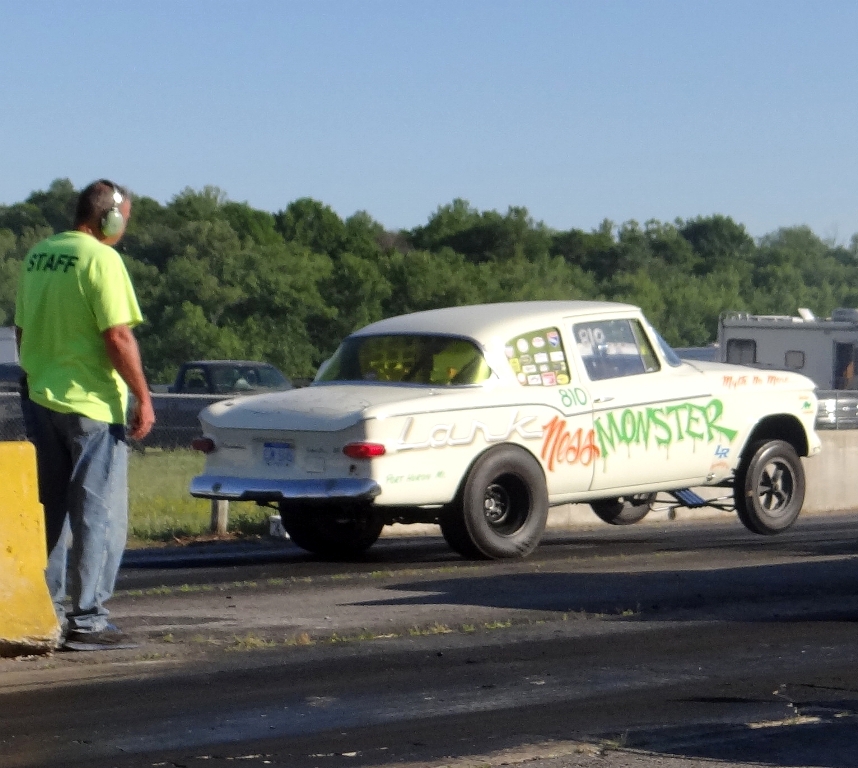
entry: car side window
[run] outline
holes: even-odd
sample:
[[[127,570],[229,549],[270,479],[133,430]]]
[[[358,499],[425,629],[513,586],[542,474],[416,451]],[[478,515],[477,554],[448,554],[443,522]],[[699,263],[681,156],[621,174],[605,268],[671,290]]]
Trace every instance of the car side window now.
[[[235,371],[236,377],[232,383],[232,388],[238,391],[245,391],[257,388],[259,387],[259,379],[256,368],[252,367],[243,367]]]
[[[190,393],[208,393],[208,386],[204,372],[201,368],[192,368],[186,370],[184,378],[184,391]]]
[[[526,386],[551,386],[568,384],[571,380],[568,363],[560,334],[557,328],[543,328],[514,337],[505,343],[505,353],[511,367],[521,385]]]
[[[258,384],[262,387],[277,387],[287,383],[285,379],[277,370],[272,367],[260,367],[253,370],[258,379]]]
[[[230,392],[235,389],[235,382],[239,376],[238,370],[233,367],[223,367],[219,366],[212,369],[211,374],[215,393],[221,394]]]
[[[590,380],[601,380],[631,376],[658,371],[660,366],[653,348],[639,321],[630,319],[612,319],[573,324],[573,332],[579,354]]]

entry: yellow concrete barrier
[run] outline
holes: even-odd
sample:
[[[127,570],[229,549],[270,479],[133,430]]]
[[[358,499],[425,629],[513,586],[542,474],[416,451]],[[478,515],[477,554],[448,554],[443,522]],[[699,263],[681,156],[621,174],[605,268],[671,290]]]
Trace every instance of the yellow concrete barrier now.
[[[35,450],[30,442],[0,442],[0,655],[5,656],[49,652],[56,647],[61,631],[45,581],[44,571],[47,563],[43,510],[38,498]]]

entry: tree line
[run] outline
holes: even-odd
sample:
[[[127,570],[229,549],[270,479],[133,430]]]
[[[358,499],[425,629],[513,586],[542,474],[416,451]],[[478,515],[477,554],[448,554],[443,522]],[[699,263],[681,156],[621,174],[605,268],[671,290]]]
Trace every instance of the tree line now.
[[[182,361],[204,358],[267,359],[292,377],[310,377],[348,332],[384,317],[438,307],[513,300],[578,299],[622,301],[638,305],[673,346],[698,346],[713,342],[720,312],[736,309],[761,314],[795,314],[798,307],[808,307],[822,317],[838,306],[858,307],[858,234],[847,247],[823,240],[805,226],[785,227],[756,240],[729,216],[713,215],[684,220],[613,223],[607,219],[594,231],[552,229],[532,218],[525,207],[510,207],[506,213],[478,210],[461,198],[439,207],[422,227],[390,232],[364,211],[343,219],[322,202],[302,197],[273,214],[228,199],[223,190],[208,186],[201,190],[185,189],[164,205],[146,196],[135,197],[128,232],[119,246],[133,280],[147,322],[136,330],[151,381],[170,381]],[[0,206],[0,326],[13,324],[14,300],[21,263],[28,249],[45,236],[71,228],[77,191],[68,179],[56,179],[47,190],[33,192],[24,202]]]

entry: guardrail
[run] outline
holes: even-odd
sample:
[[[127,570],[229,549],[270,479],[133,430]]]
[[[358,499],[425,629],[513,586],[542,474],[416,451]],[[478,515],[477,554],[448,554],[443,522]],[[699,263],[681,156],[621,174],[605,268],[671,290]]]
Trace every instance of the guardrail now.
[[[178,448],[190,448],[191,440],[201,435],[201,428],[198,418],[199,412],[212,403],[222,400],[229,399],[236,395],[197,395],[152,393],[152,399],[156,417],[156,423],[149,435],[136,445],[143,448],[161,448],[167,450]]]
[[[189,447],[192,439],[200,434],[198,415],[201,410],[212,403],[236,395],[193,395],[153,393],[153,404],[156,412],[157,422],[150,435],[136,447],[172,449]],[[817,390],[819,401],[816,423],[817,430],[841,430],[858,429],[858,391],[846,390]],[[18,392],[0,392],[0,441],[26,440]]]
[[[155,427],[146,439],[135,444],[134,448],[161,448],[166,449],[189,448],[191,440],[201,433],[198,415],[203,408],[219,400],[228,399],[229,395],[216,396],[168,394],[153,394],[152,398],[157,420]],[[26,439],[23,419],[18,391],[0,393],[0,441],[13,441]]]
[[[209,396],[153,393],[153,402],[156,412],[157,422],[151,433],[144,441],[132,444],[135,449],[158,448],[165,449],[188,448],[192,439],[200,434],[198,415],[200,411],[211,403],[228,398],[235,395]],[[816,424],[817,430],[849,430],[858,429],[858,391],[830,391],[817,391],[819,402]],[[26,440],[19,394],[15,392],[0,392],[0,441]],[[228,502],[212,501],[211,510],[211,531],[219,533],[226,533],[229,510]]]

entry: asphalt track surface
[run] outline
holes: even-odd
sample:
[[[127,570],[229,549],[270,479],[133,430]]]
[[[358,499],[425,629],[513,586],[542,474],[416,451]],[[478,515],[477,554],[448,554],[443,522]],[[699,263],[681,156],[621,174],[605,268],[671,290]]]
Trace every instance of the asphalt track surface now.
[[[467,562],[450,552],[439,536],[384,538],[358,563],[316,561],[287,542],[262,541],[128,552],[112,607],[115,621],[141,641],[139,649],[0,661],[0,766],[319,766],[525,766],[529,768],[693,766],[858,766],[858,513],[802,517],[793,529],[778,537],[755,537],[732,519],[643,523],[622,529],[601,525],[549,532],[534,556],[520,562]]]

